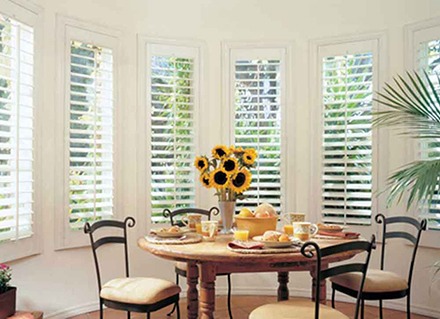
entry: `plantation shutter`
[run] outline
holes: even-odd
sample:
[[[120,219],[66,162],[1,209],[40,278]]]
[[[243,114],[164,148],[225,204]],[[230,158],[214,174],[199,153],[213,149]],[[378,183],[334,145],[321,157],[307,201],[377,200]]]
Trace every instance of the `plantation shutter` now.
[[[432,40],[420,42],[417,49],[416,61],[420,72],[426,72],[429,76],[431,81],[433,82],[438,94],[440,86],[438,79],[440,75],[440,38]],[[430,207],[422,207],[422,212],[419,217],[428,219],[428,225],[429,229],[435,229],[440,230],[440,192],[438,189],[434,196]],[[427,159],[438,160],[440,157],[440,140],[432,140],[420,143],[420,157],[423,159]]]
[[[33,175],[34,101],[33,97],[34,89],[33,79],[34,75],[34,32],[33,28],[15,20],[0,14],[0,242],[22,239],[33,235]]]
[[[282,150],[281,136],[282,132],[281,127],[282,73],[282,61],[279,56],[273,59],[245,59],[239,58],[234,61],[233,79],[235,92],[234,111],[234,134],[236,147],[253,148],[259,153],[255,166],[251,171],[252,175],[251,187],[245,193],[246,199],[237,203],[237,211],[246,206],[254,210],[260,203],[267,202],[274,206],[278,213],[282,208],[281,163]]]
[[[346,53],[339,55],[321,55],[322,99],[323,115],[322,156],[322,221],[331,223],[367,225],[371,224],[372,204],[373,167],[372,112],[372,98],[374,86],[373,62],[373,52],[366,52]]]
[[[170,51],[179,52],[179,48],[159,45],[152,45],[152,53],[149,58],[150,66],[149,74],[151,118],[151,193],[152,221],[159,221],[165,207],[171,210],[195,206],[195,198],[196,184],[193,163],[195,156],[195,127],[194,112],[197,101],[196,94],[195,64],[196,60],[190,49],[190,54],[171,54]]]
[[[113,131],[114,113],[113,106],[114,102],[113,85],[113,61],[112,50],[89,43],[72,40],[70,44],[70,101],[69,124],[69,152],[70,156],[69,179],[69,224],[72,229],[82,228],[85,222],[90,222],[113,217]]]

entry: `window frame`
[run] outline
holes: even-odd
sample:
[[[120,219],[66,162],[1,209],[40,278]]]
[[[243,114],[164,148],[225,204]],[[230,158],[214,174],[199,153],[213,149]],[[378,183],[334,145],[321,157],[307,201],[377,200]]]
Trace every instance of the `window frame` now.
[[[194,89],[195,93],[194,114],[194,150],[196,155],[200,153],[201,134],[199,134],[203,117],[201,113],[201,106],[206,104],[205,87],[204,83],[206,78],[205,70],[206,52],[206,44],[202,41],[196,40],[170,39],[150,37],[146,35],[139,34],[137,39],[138,51],[138,105],[137,112],[138,116],[137,123],[138,130],[137,143],[137,163],[139,163],[137,170],[137,202],[139,221],[139,233],[144,234],[146,230],[151,229],[151,226],[157,224],[152,222],[151,213],[151,184],[149,178],[151,170],[150,149],[151,151],[151,134],[149,116],[151,112],[151,102],[149,94],[150,86],[150,61],[149,61],[151,46],[162,46],[163,52],[169,51],[170,53],[178,51],[180,46],[182,52],[195,51],[194,64],[194,77],[195,81]],[[194,171],[195,192],[195,207],[210,207],[201,200],[201,183],[198,182],[197,173],[198,172]],[[164,220],[164,224],[168,224],[169,220]]]
[[[336,47],[343,46],[356,48],[359,42],[363,46],[366,42],[376,43],[373,49],[374,58],[376,59],[377,79],[373,90],[373,94],[380,89],[384,81],[386,74],[386,47],[387,43],[385,33],[378,33],[350,36],[346,36],[335,38],[314,40],[310,41],[310,85],[312,100],[312,104],[310,108],[310,127],[312,146],[310,151],[311,165],[310,180],[309,207],[314,214],[313,219],[320,222],[322,215],[322,160],[323,156],[322,143],[323,122],[322,95],[322,82],[321,71],[322,65],[320,49],[330,48],[329,53],[334,48],[332,54],[337,55],[352,53],[356,51],[348,51],[342,52]],[[388,163],[384,161],[379,161],[380,154],[386,154],[388,142],[388,135],[385,130],[381,130],[379,134],[377,127],[372,129],[372,135],[373,144],[372,165],[373,169],[372,176],[372,192],[371,225],[350,225],[350,229],[360,233],[365,236],[369,236],[371,231],[371,227],[376,230],[378,229],[373,217],[380,212],[386,214],[386,196],[382,195],[377,197],[378,193],[377,190],[383,189],[386,184],[386,174],[388,171]],[[377,111],[383,108],[373,101],[373,112]]]
[[[293,66],[292,60],[293,42],[256,42],[234,41],[223,41],[222,46],[222,105],[225,106],[222,112],[221,125],[222,130],[221,134],[223,143],[228,146],[235,144],[235,105],[234,101],[235,87],[235,56],[245,54],[247,59],[268,59],[268,57],[276,55],[280,56],[280,62],[281,84],[280,88],[281,96],[280,101],[281,123],[280,127],[281,131],[280,137],[281,141],[280,172],[281,177],[280,186],[280,208],[279,215],[296,208],[296,201],[295,183],[287,182],[293,178],[291,172],[295,172],[295,163],[287,163],[287,158],[295,158],[294,152],[295,142],[295,125],[288,127],[286,123],[294,123],[295,118],[292,113],[286,112],[292,107],[291,97],[292,75],[291,69]],[[287,194],[295,194],[294,196],[287,196]]]
[[[56,19],[57,63],[58,70],[57,77],[58,89],[56,115],[56,151],[64,155],[56,158],[55,171],[55,185],[64,185],[55,189],[55,250],[83,247],[89,244],[88,239],[81,230],[71,230],[69,223],[69,156],[70,88],[70,40],[77,40],[98,45],[112,49],[113,63],[113,92],[114,96],[113,113],[113,219],[123,218],[120,185],[122,180],[120,147],[121,143],[121,108],[119,86],[119,71],[121,32],[105,26],[96,25],[88,22],[62,15],[57,15]]]
[[[30,26],[33,27],[34,37],[34,84],[33,99],[34,113],[33,120],[34,130],[33,155],[34,159],[33,168],[33,176],[34,180],[33,185],[33,235],[16,241],[11,241],[0,244],[0,248],[3,257],[0,262],[7,262],[39,254],[43,252],[42,241],[42,214],[41,210],[42,204],[42,146],[42,130],[43,118],[42,114],[43,107],[42,98],[43,94],[42,90],[43,86],[40,81],[42,73],[43,43],[43,11],[41,7],[24,0],[0,0],[0,13]]]
[[[425,42],[431,40],[440,39],[440,18],[435,18],[406,25],[404,28],[405,39],[404,44],[405,52],[404,56],[405,68],[408,70],[418,70],[419,66],[417,62],[417,54],[416,54],[420,42]],[[440,243],[438,240],[440,233],[440,231],[427,229],[427,230],[421,237],[420,246],[432,248],[440,248]],[[405,156],[406,162],[411,162],[420,158],[418,155],[420,151],[419,142],[408,139],[405,144]],[[406,213],[415,218],[419,218],[422,211],[414,206]],[[434,36],[435,34],[439,36]]]

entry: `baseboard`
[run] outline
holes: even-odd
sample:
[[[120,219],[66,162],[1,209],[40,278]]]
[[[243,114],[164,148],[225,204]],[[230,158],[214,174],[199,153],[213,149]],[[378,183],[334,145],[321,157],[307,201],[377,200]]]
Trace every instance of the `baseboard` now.
[[[99,304],[98,301],[89,303],[79,306],[68,308],[67,309],[49,314],[44,318],[51,319],[64,319],[68,318],[89,312],[95,311],[99,309]],[[277,293],[277,288],[258,288],[258,289],[247,287],[233,287],[233,294],[238,295],[271,295],[275,296]],[[413,313],[440,319],[440,310],[424,306],[412,304],[411,309]],[[406,299],[397,300],[384,302],[385,308],[402,311],[406,311]],[[311,292],[310,289],[289,288],[290,296],[295,297],[302,297],[307,298],[311,296]],[[354,303],[354,299],[342,294],[337,294],[337,300],[350,303]],[[227,287],[216,287],[216,295],[227,295]],[[377,302],[371,301],[373,302],[366,302],[367,305],[377,306]],[[186,292],[184,289],[181,295],[183,299],[186,295]],[[331,299],[331,294],[327,293],[327,300]]]

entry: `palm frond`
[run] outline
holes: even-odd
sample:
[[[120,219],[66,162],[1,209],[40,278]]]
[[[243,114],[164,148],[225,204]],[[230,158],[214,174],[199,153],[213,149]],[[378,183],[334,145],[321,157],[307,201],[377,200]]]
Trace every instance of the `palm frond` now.
[[[440,176],[440,160],[435,160],[416,161],[405,166],[391,176],[388,180],[391,189],[388,198],[388,207],[397,199],[397,203],[401,200],[402,196],[405,192],[409,193],[407,204],[407,210],[414,203],[425,203],[430,206],[433,196],[436,192]]]

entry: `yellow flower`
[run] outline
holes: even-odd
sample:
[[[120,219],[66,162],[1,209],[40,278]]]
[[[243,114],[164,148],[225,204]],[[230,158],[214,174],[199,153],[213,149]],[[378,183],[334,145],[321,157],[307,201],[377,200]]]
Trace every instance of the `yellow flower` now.
[[[209,164],[207,157],[197,156],[194,162],[194,166],[201,172],[205,171],[208,168]]]
[[[216,145],[212,150],[212,154],[214,158],[218,159],[222,159],[229,156],[230,152],[229,148],[224,145]]]
[[[250,186],[252,177],[252,175],[249,170],[245,168],[241,168],[234,176],[232,176],[230,184],[230,188],[238,194],[240,194],[247,190]]]
[[[200,176],[200,180],[204,187],[209,188],[211,188],[210,181],[210,175],[209,173],[205,173]]]
[[[210,186],[215,188],[218,189],[225,189],[227,188],[229,184],[229,180],[227,172],[221,168],[217,168],[217,169],[213,171],[210,175]]]
[[[221,166],[227,173],[229,175],[235,174],[237,172],[238,168],[238,163],[237,159],[230,157],[232,158],[228,158],[222,161]]]
[[[257,152],[253,148],[249,148],[249,149],[244,150],[243,158],[243,162],[244,164],[249,166],[254,164],[255,160],[257,156]]]
[[[233,151],[232,149],[233,145],[231,148],[231,151],[235,154],[243,153],[244,151],[245,150],[241,147],[236,148],[234,147]]]

